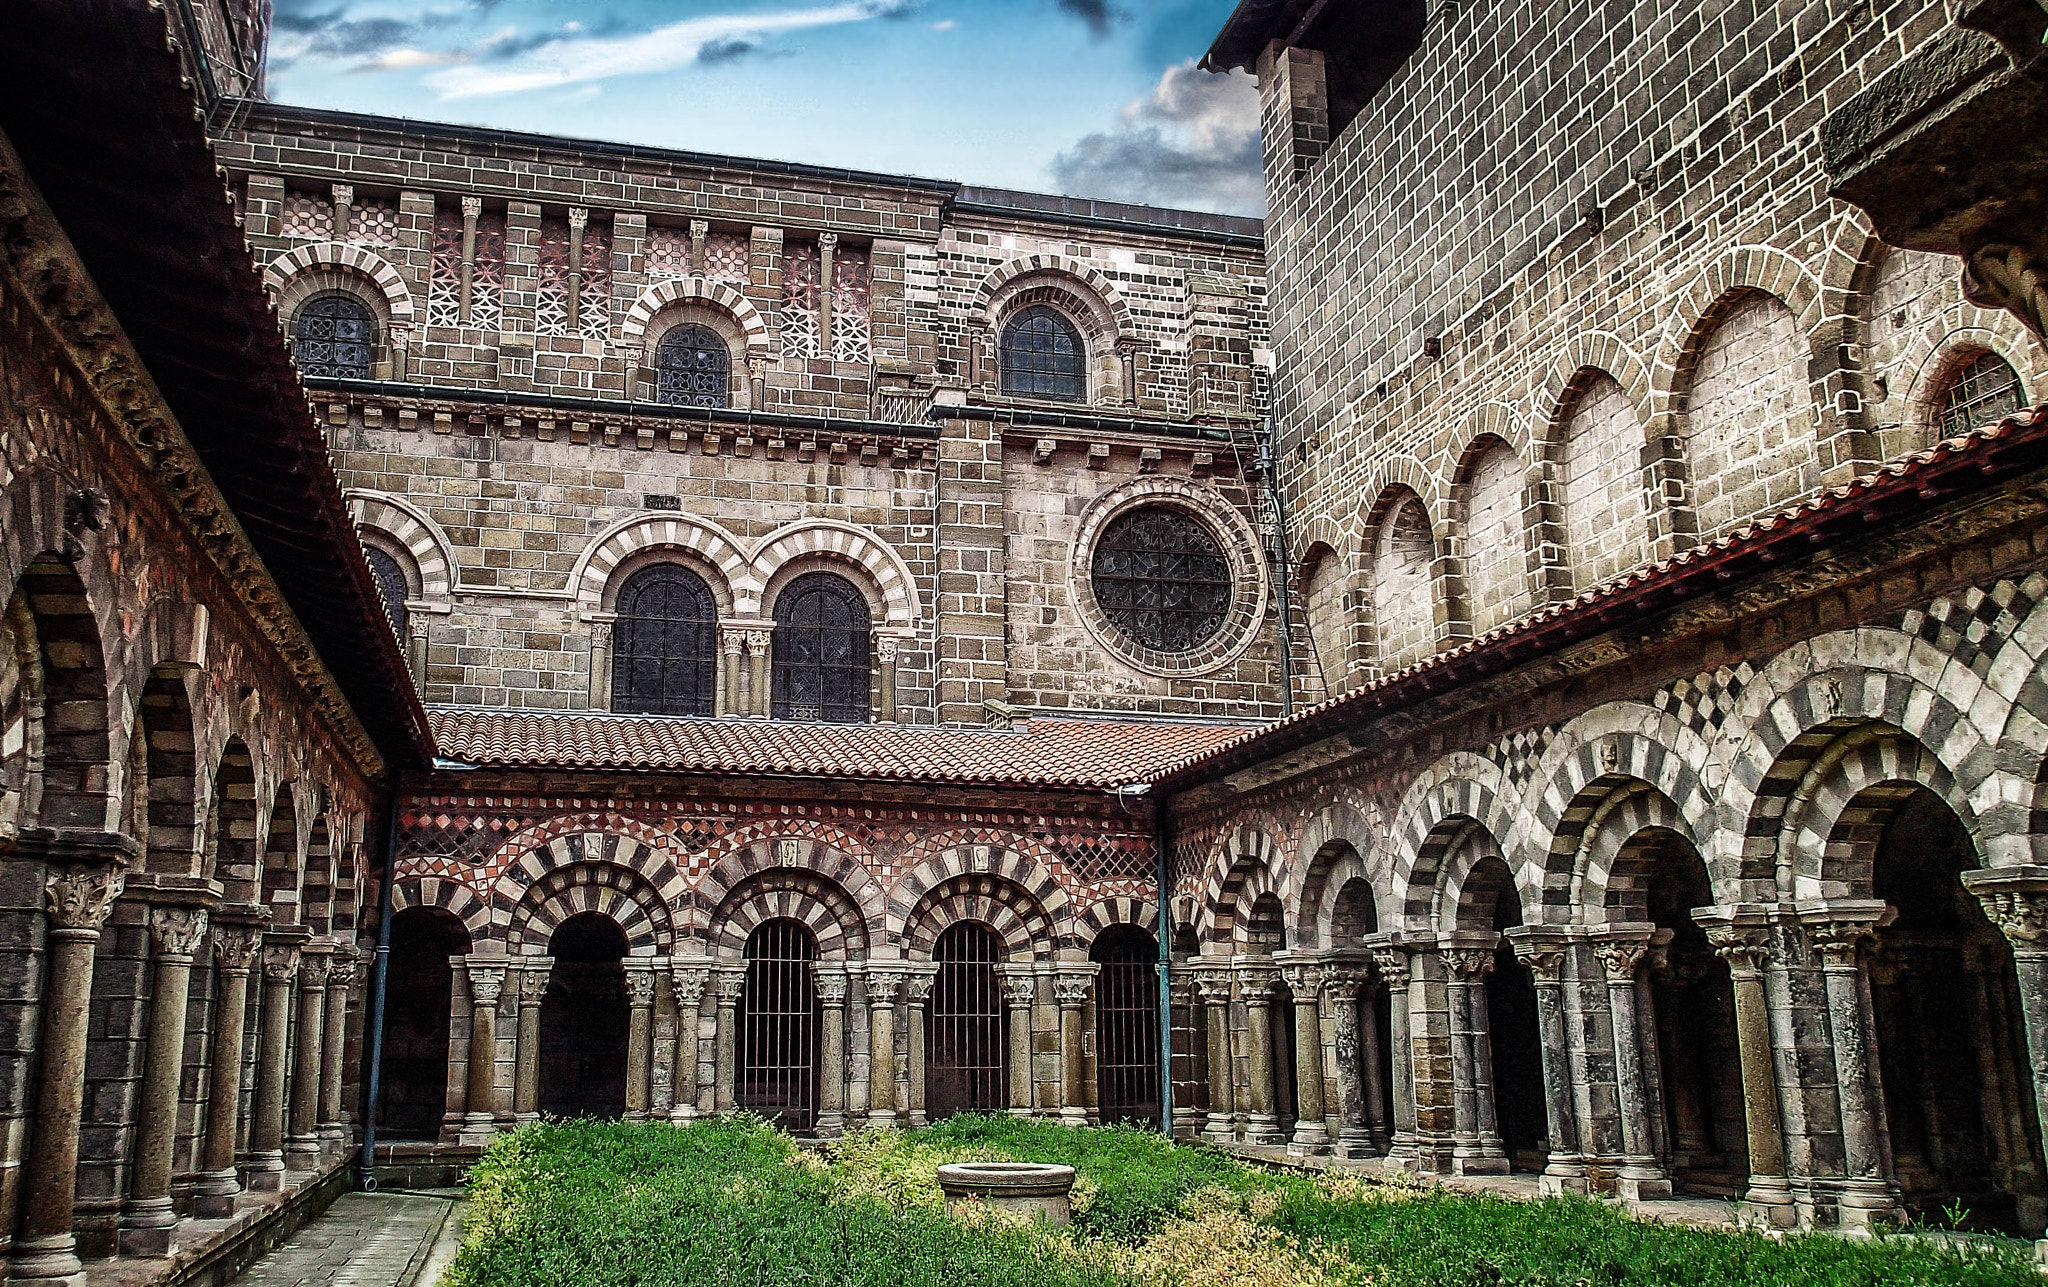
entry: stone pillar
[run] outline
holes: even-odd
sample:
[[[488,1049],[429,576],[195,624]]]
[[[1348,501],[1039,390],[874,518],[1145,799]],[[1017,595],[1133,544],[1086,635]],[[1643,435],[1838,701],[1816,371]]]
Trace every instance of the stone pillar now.
[[[1208,968],[1195,972],[1195,988],[1205,1010],[1206,1060],[1209,1078],[1209,1107],[1201,1138],[1213,1144],[1230,1143],[1235,1137],[1235,1108],[1233,1090],[1230,1008],[1233,977],[1228,969]]]
[[[1281,972],[1290,991],[1295,1015],[1296,1124],[1289,1145],[1289,1153],[1299,1156],[1325,1155],[1332,1151],[1326,1118],[1324,1065],[1319,994],[1324,976],[1321,967],[1309,964],[1288,964]]]
[[[465,1112],[459,1138],[463,1145],[485,1145],[496,1130],[495,1110],[496,1016],[507,967],[503,964],[481,965],[473,954],[465,966],[472,1004],[468,1049]]]
[[[670,1112],[671,1122],[686,1122],[697,1117],[701,1090],[699,1074],[699,1050],[702,996],[711,978],[705,961],[672,962],[671,988],[677,1013],[676,1045],[671,1054],[674,1064],[674,1102]]]
[[[769,719],[773,710],[770,678],[770,653],[772,633],[769,629],[752,629],[746,635],[751,693],[751,717],[759,719]]]
[[[570,335],[580,334],[581,325],[581,302],[583,243],[589,213],[587,208],[570,207],[567,212],[569,239],[567,262],[567,330]]]
[[[701,277],[706,274],[706,244],[708,239],[709,221],[700,219],[688,221],[689,246],[687,270],[690,275]]]
[[[1059,1035],[1062,1073],[1060,1119],[1065,1125],[1084,1126],[1088,1121],[1087,1090],[1083,1038],[1083,1007],[1087,1003],[1092,973],[1079,972],[1072,967],[1063,967],[1053,980],[1054,996],[1059,1008]]]
[[[1604,973],[1612,1022],[1623,1158],[1616,1178],[1617,1193],[1625,1202],[1668,1197],[1672,1188],[1655,1153],[1651,1132],[1648,1081],[1643,1064],[1643,1044],[1637,1009],[1637,971],[1648,950],[1647,936],[1623,932],[1596,941],[1592,947]]]
[[[742,628],[725,627],[720,636],[722,669],[716,685],[718,692],[716,715],[736,717],[752,713],[747,709],[743,673],[745,669],[747,631]]]
[[[897,1124],[896,1097],[897,1067],[896,1063],[894,1010],[896,997],[903,978],[900,971],[885,971],[871,965],[867,977],[867,990],[870,1015],[870,1056],[871,1060],[869,1125],[888,1126]]]
[[[1988,919],[2003,933],[2011,945],[2022,1020],[2024,1026],[2035,1110],[2040,1119],[2044,1138],[2048,1138],[2048,867],[2032,866],[1982,869],[1963,873],[1963,882],[1980,901]]]
[[[1370,1010],[1361,1003],[1373,979],[1369,971],[1341,968],[1328,970],[1322,982],[1333,1006],[1339,1132],[1332,1151],[1339,1158],[1356,1160],[1379,1156],[1383,1145],[1369,1123],[1368,1095],[1377,1100],[1379,1075],[1376,1033]]]
[[[610,709],[609,675],[614,620],[608,619],[588,621],[590,640],[590,656],[586,708],[593,711],[605,711]]]
[[[481,197],[464,196],[460,198],[461,222],[461,238],[459,276],[459,325],[471,326],[476,233],[481,211]]]
[[[1781,1228],[1797,1224],[1797,1208],[1788,1182],[1776,1076],[1773,1061],[1763,969],[1770,956],[1768,928],[1707,909],[1697,909],[1693,916],[1707,931],[1712,946],[1730,967],[1745,1114],[1746,1146],[1750,1174],[1742,1208],[1747,1219]]]
[[[336,242],[345,242],[349,240],[349,229],[354,198],[353,184],[333,183],[330,188],[332,197],[333,237]]]
[[[48,929],[44,966],[46,979],[39,1026],[36,1097],[22,1177],[23,1205],[9,1269],[12,1279],[84,1281],[73,1233],[76,1178],[94,955],[99,933],[122,886],[121,865],[100,860],[53,866],[44,884]]]
[[[871,1086],[870,1049],[871,1027],[866,999],[866,965],[860,961],[848,965],[849,993],[846,1054],[847,1070],[847,1120],[854,1125],[865,1122],[869,1109],[869,1098]],[[860,990],[860,999],[857,1003],[852,1000],[852,989],[856,985]]]
[[[918,1127],[928,1124],[926,1114],[926,1021],[928,1001],[936,979],[936,966],[906,973],[903,999],[906,1050],[904,1088],[904,1108],[908,1125]]]
[[[1134,338],[1119,338],[1115,346],[1120,368],[1121,382],[1121,404],[1126,407],[1136,407],[1138,403],[1135,358],[1142,343]]]
[[[171,1254],[173,1233],[178,1223],[170,1195],[191,970],[194,956],[206,934],[207,912],[202,906],[154,906],[149,909],[149,928],[154,956],[147,1044],[142,1082],[138,1089],[138,1120],[130,1195],[122,1211],[118,1246],[122,1255],[159,1257]]]
[[[1253,1145],[1280,1146],[1288,1141],[1279,1128],[1271,1027],[1272,991],[1278,980],[1278,970],[1272,966],[1238,965],[1237,972],[1247,1017],[1248,1073],[1250,1109],[1247,1123],[1246,1142]]]
[[[538,1120],[540,1038],[542,1006],[551,980],[552,959],[543,957],[524,960],[518,972],[518,1014],[515,1031],[514,1120],[518,1125]]]
[[[1408,952],[1398,947],[1374,948],[1372,954],[1378,972],[1390,990],[1390,1043],[1391,1047],[1393,1134],[1387,1150],[1388,1160],[1406,1165],[1417,1158],[1417,1118],[1414,1087],[1414,1069],[1411,1047],[1409,990],[1410,972]]]
[[[193,1213],[198,1218],[221,1219],[232,1215],[243,1188],[236,1158],[240,1119],[240,1078],[243,1060],[249,980],[261,939],[260,924],[252,919],[229,920],[218,914],[212,936],[215,965],[213,1037],[208,1076],[206,1127],[200,1170],[196,1183]]]
[[[714,1096],[714,1110],[721,1114],[730,1112],[735,1104],[737,1048],[738,1044],[736,1009],[744,991],[745,969],[719,969],[714,976],[717,1012]]]
[[[817,995],[821,1010],[819,1041],[819,1103],[814,1130],[822,1138],[837,1138],[843,1135],[846,1122],[846,1038],[845,1011],[850,981],[844,970],[821,965],[814,966]],[[920,1112],[923,1106],[921,1084],[923,1044],[920,1036],[914,1051],[918,1065],[913,1071],[912,1086],[919,1087],[917,1105]],[[927,977],[925,990],[928,994],[930,981]]]
[[[273,933],[266,935],[262,953],[263,988],[260,1002],[256,1081],[244,1166],[247,1186],[252,1191],[276,1191],[282,1187],[285,1167],[283,1153],[289,1055],[288,1038],[293,1010],[294,986],[300,967],[300,935]]]
[[[1571,1085],[1569,1051],[1564,1012],[1563,969],[1567,954],[1565,943],[1549,936],[1538,937],[1533,928],[1518,927],[1507,932],[1521,961],[1531,970],[1535,991],[1549,1151],[1539,1185],[1543,1195],[1589,1192],[1584,1161],[1579,1149]]]
[[[898,639],[895,635],[878,635],[875,640],[875,654],[877,670],[877,689],[879,704],[877,718],[880,723],[895,723],[897,719],[897,699],[896,678]]]
[[[1838,1209],[1843,1232],[1868,1234],[1873,1225],[1897,1223],[1901,1214],[1896,1188],[1891,1182],[1884,1132],[1882,1095],[1877,1075],[1878,1053],[1860,955],[1863,945],[1875,939],[1875,916],[1809,922],[1807,929],[1822,967],[1840,1104],[1845,1176]]]
[[[343,1089],[349,1002],[353,990],[357,955],[352,949],[339,948],[331,955],[325,1004],[325,1029],[322,1039],[317,1131],[322,1152],[337,1151],[346,1146],[348,1133],[343,1102]]]
[[[330,949],[323,943],[317,951],[309,947],[303,953],[297,989],[298,1019],[295,1030],[296,1046],[289,1095],[286,1161],[289,1171],[304,1172],[317,1169],[319,1158],[318,1114],[327,985],[331,966]]]
[[[1441,954],[1448,972],[1447,994],[1449,1002],[1453,1071],[1453,1171],[1458,1174],[1500,1174],[1508,1169],[1495,1124],[1490,1039],[1483,979],[1495,966],[1495,953],[1487,947],[1446,948]]]
[[[1027,1118],[1032,1113],[1032,1011],[1036,997],[1036,977],[1028,968],[1004,975],[1004,986],[1008,1015],[1009,1114]]]
[[[820,277],[818,297],[818,327],[820,356],[828,361],[832,359],[834,351],[832,328],[833,284],[837,233],[821,232],[818,238],[820,257]]]
[[[627,1050],[626,1115],[628,1120],[646,1120],[651,1101],[652,1024],[655,983],[652,968],[645,963],[629,961],[624,968],[630,1009]]]

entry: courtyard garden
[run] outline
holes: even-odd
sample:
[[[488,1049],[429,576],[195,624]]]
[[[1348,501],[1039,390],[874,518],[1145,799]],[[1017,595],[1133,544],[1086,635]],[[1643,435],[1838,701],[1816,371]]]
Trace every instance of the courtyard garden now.
[[[1310,1176],[1259,1169],[1205,1148],[1172,1146],[1154,1134],[1124,1128],[1080,1129],[1006,1118],[958,1117],[923,1130],[859,1132],[814,1151],[752,1118],[723,1118],[681,1127],[585,1121],[541,1123],[498,1138],[472,1172],[469,1226],[445,1287],[1351,1287],[1429,1287],[1810,1284],[1820,1287],[2040,1284],[2028,1244],[1987,1242],[1956,1245],[1914,1235],[1857,1243],[1824,1234],[1771,1236],[1632,1221],[1595,1200],[1522,1202],[1345,1175]],[[947,1161],[1060,1162],[1077,1168],[1072,1227],[1057,1230],[980,1210],[949,1217],[934,1174]]]

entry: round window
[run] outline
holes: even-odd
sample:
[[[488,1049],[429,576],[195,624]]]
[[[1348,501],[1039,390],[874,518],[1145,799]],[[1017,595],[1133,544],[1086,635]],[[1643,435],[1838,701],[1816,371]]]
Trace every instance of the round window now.
[[[1090,570],[1094,596],[1104,615],[1124,635],[1144,647],[1163,653],[1190,653],[1221,632],[1233,602],[1233,580],[1230,564],[1213,532],[1196,518],[1176,508],[1149,505],[1116,517],[1106,527],[1096,545]]]

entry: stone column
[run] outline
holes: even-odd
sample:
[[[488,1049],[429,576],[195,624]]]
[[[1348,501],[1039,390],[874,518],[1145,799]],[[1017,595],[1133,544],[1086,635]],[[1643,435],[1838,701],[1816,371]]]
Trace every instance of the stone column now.
[[[1333,1006],[1339,1133],[1332,1149],[1335,1156],[1346,1159],[1364,1159],[1380,1155],[1380,1145],[1368,1123],[1367,1079],[1378,1082],[1376,1042],[1369,1011],[1361,1007],[1362,994],[1370,987],[1371,972],[1350,968],[1338,968],[1327,971],[1322,982]]]
[[[462,223],[459,274],[459,323],[463,326],[472,325],[472,304],[476,233],[481,211],[481,197],[464,196],[459,199]]]
[[[164,1257],[172,1251],[172,1235],[178,1223],[170,1195],[191,970],[194,956],[206,934],[207,912],[202,906],[156,906],[149,908],[149,928],[154,956],[145,1067],[138,1091],[138,1120],[129,1199],[123,1207],[118,1245],[122,1255]]]
[[[1278,980],[1278,970],[1272,966],[1238,965],[1237,972],[1247,1016],[1248,1071],[1250,1110],[1247,1123],[1246,1142],[1253,1145],[1278,1146],[1287,1143],[1286,1137],[1279,1129],[1271,1029],[1272,991]]]
[[[1479,1101],[1483,1095],[1490,1099],[1492,1086],[1481,1087],[1476,1069],[1474,1019],[1471,995],[1494,965],[1492,952],[1475,948],[1448,948],[1441,953],[1449,977],[1446,986],[1449,1010],[1453,1083],[1453,1166],[1455,1173],[1487,1172],[1479,1131]]]
[[[609,679],[613,629],[613,620],[608,619],[588,621],[590,641],[590,657],[586,708],[593,711],[605,711],[610,709]]]
[[[896,678],[898,639],[893,635],[878,635],[875,641],[875,651],[879,705],[877,716],[879,722],[894,724],[897,720],[897,701]]]
[[[243,1188],[236,1158],[240,1119],[240,1078],[243,1060],[249,980],[261,940],[261,925],[253,919],[230,920],[218,914],[212,936],[215,965],[213,1040],[208,1071],[206,1126],[200,1170],[196,1183],[193,1213],[198,1218],[221,1219],[232,1215]]]
[[[327,985],[331,966],[330,950],[324,943],[317,949],[304,949],[297,988],[298,1018],[295,1030],[296,1046],[289,1095],[286,1164],[292,1173],[316,1170],[319,1158],[318,1114]]]
[[[1878,1054],[1860,957],[1863,944],[1875,940],[1875,919],[1856,918],[1813,922],[1806,927],[1822,966],[1840,1105],[1845,1177],[1839,1203],[1839,1220],[1843,1232],[1868,1234],[1873,1225],[1896,1223],[1900,1216],[1898,1195],[1891,1181],[1882,1119],[1883,1105],[1876,1072]]]
[[[837,234],[822,231],[818,238],[820,257],[820,277],[818,299],[818,326],[820,357],[831,361],[834,351],[832,332],[833,280]]]
[[[871,1060],[869,1125],[888,1126],[897,1124],[896,1097],[897,1069],[895,1047],[894,1005],[903,977],[900,971],[885,971],[870,965],[867,977],[867,990],[870,1015],[870,1052]]]
[[[1032,1011],[1036,997],[1036,977],[1027,969],[1004,975],[1004,986],[1008,1015],[1009,1112],[1011,1116],[1028,1117],[1033,1111],[1032,1050]]]
[[[769,719],[773,710],[769,668],[772,633],[769,629],[748,630],[746,637],[751,695],[751,714],[754,719]]]
[[[1654,1151],[1649,1118],[1648,1080],[1643,1065],[1643,1042],[1638,1020],[1636,984],[1638,969],[1648,949],[1646,938],[1630,934],[1619,934],[1596,941],[1592,947],[1605,976],[1613,1032],[1623,1158],[1617,1174],[1616,1191],[1625,1202],[1668,1197],[1672,1188]]]
[[[354,197],[353,184],[333,183],[330,188],[333,205],[333,239],[338,242],[349,241],[349,228]]]
[[[317,1131],[322,1152],[337,1151],[346,1146],[348,1133],[343,1103],[343,1089],[349,1002],[353,990],[357,955],[352,949],[339,948],[331,955],[324,1011],[325,1017],[320,1078]]]
[[[629,1003],[629,1022],[627,1051],[626,1116],[628,1120],[646,1120],[651,1102],[652,1012],[655,988],[653,971],[647,964],[630,962],[624,967]]]
[[[720,663],[722,668],[716,685],[718,696],[716,714],[722,717],[740,717],[751,713],[747,707],[743,681],[745,666],[747,631],[741,628],[725,627],[720,636]]]
[[[300,943],[303,937],[274,931],[265,936],[261,957],[262,979],[257,1040],[256,1077],[244,1165],[247,1188],[254,1191],[276,1191],[282,1187],[285,1167],[283,1154],[289,1055],[288,1041],[296,980],[300,967]]]
[[[926,1021],[928,1001],[936,979],[936,967],[906,973],[904,990],[906,1062],[904,1085],[904,1108],[908,1124],[913,1127],[926,1126]]]
[[[714,1110],[721,1114],[729,1112],[735,1107],[736,1072],[738,1039],[736,1009],[744,991],[745,969],[719,969],[714,976],[717,1011],[714,1099]]]
[[[1985,869],[1963,873],[1963,882],[1980,901],[1988,919],[2003,933],[2011,946],[2022,1019],[2024,1026],[2035,1110],[2041,1121],[2044,1138],[2048,1138],[2048,867],[2032,866]]]
[[[1213,1144],[1230,1143],[1235,1137],[1235,1109],[1233,1088],[1230,1010],[1233,976],[1228,969],[1209,968],[1195,971],[1195,987],[1205,1009],[1206,1060],[1209,1080],[1209,1109],[1201,1137]]]
[[[83,1282],[73,1231],[77,1165],[94,954],[99,933],[123,884],[121,866],[101,861],[54,866],[44,882],[48,929],[44,966],[46,978],[40,1018],[35,1109],[22,1171],[23,1205],[12,1253],[11,1276],[16,1280],[66,1279]]]
[[[867,1118],[871,1085],[870,1048],[871,1027],[866,999],[866,966],[862,961],[848,964],[849,994],[846,1055],[847,1067],[847,1118],[850,1124],[864,1123]],[[854,1002],[852,989],[858,986],[860,1001]]]
[[[1703,909],[1695,912],[1695,920],[1704,926],[1717,954],[1729,963],[1745,1113],[1746,1147],[1750,1174],[1743,1202],[1745,1218],[1780,1228],[1797,1224],[1797,1210],[1787,1177],[1779,1100],[1771,1044],[1763,968],[1770,957],[1769,934],[1765,926],[1738,922],[1727,916],[1715,917]]]
[[[821,1138],[837,1138],[843,1135],[846,1122],[846,1041],[845,1010],[850,981],[844,970],[821,965],[814,966],[817,994],[821,1010],[819,1041],[819,1104],[814,1129]],[[920,1072],[924,1046],[920,1037],[915,1050]],[[913,1075],[913,1086],[921,1086],[921,1077]],[[922,1109],[922,1092],[920,1087],[917,1108]]]
[[[1404,1164],[1412,1163],[1417,1155],[1417,1118],[1414,1088],[1414,1068],[1411,1049],[1409,995],[1410,973],[1408,952],[1398,947],[1374,948],[1372,954],[1378,972],[1390,990],[1390,1042],[1391,1046],[1393,1134],[1387,1150],[1388,1160]]]
[[[472,1005],[468,1047],[465,1111],[459,1138],[462,1145],[486,1145],[496,1129],[495,1113],[496,1017],[507,967],[502,964],[482,965],[473,954],[465,964]]]
[[[1061,1093],[1060,1121],[1065,1125],[1082,1126],[1088,1123],[1087,1093],[1083,1037],[1083,1008],[1088,999],[1091,975],[1066,968],[1054,976],[1053,989],[1060,1015]]]
[[[1332,1151],[1326,1118],[1324,1065],[1319,995],[1324,973],[1319,966],[1308,964],[1289,964],[1281,972],[1291,994],[1295,1017],[1296,1125],[1289,1143],[1289,1153],[1300,1156],[1326,1155]]]
[[[540,1038],[542,1008],[551,979],[552,959],[543,957],[524,959],[518,972],[518,1014],[515,1031],[514,1120],[518,1125],[538,1120]]]
[[[1124,407],[1134,407],[1138,405],[1135,357],[1142,343],[1136,339],[1119,338],[1115,347],[1119,362],[1121,378],[1121,402]]]
[[[567,331],[572,336],[581,333],[581,301],[583,242],[589,213],[587,208],[570,207],[567,212],[569,239],[567,262]]]
[[[1587,1193],[1589,1187],[1577,1138],[1577,1124],[1572,1097],[1569,1055],[1564,1012],[1563,967],[1567,956],[1565,943],[1549,937],[1538,937],[1527,931],[1512,928],[1508,933],[1519,959],[1531,970],[1535,991],[1549,1152],[1539,1184],[1542,1194]]]
[[[674,1102],[670,1112],[671,1122],[686,1122],[697,1117],[701,1090],[699,1074],[699,1050],[702,997],[710,978],[706,962],[672,963],[671,987],[677,1014],[678,1028],[675,1047],[671,1054],[674,1064]]]

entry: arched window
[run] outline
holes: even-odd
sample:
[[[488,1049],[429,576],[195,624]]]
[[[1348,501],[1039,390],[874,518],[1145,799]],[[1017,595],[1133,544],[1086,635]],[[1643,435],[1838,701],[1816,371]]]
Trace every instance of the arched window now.
[[[664,404],[716,408],[726,407],[729,401],[728,382],[730,355],[724,339],[707,326],[686,323],[670,329],[663,337],[657,349],[657,401]]]
[[[799,575],[778,596],[774,610],[773,714],[776,718],[851,723],[866,723],[869,710],[869,607],[856,588],[840,577],[823,571]]]
[[[1231,605],[1233,585],[1230,566],[1214,534],[1200,521],[1179,509],[1150,505],[1112,519],[1097,542],[1091,566],[1093,592],[1102,611],[1121,632],[1142,646],[1166,653],[1190,652],[1219,633]]]
[[[620,712],[691,716],[712,714],[716,666],[716,606],[708,587],[694,572],[677,564],[657,563],[635,572],[618,591],[613,670],[613,709]]]
[[[410,595],[408,578],[396,557],[377,545],[365,544],[363,548],[368,565],[376,582],[385,611],[396,635],[402,640],[408,637],[409,613],[406,603]]]
[[[1007,1082],[1003,1000],[998,966],[1004,952],[996,934],[984,924],[962,921],[945,929],[934,944],[933,958],[938,967],[927,1014],[927,1111],[933,1119],[959,1112],[995,1112],[1005,1107]]]
[[[367,305],[347,294],[329,294],[310,301],[298,312],[295,329],[294,355],[304,377],[369,379],[376,337],[374,319]]]
[[[819,1004],[812,970],[818,951],[812,932],[799,921],[781,918],[764,923],[749,936],[745,951],[747,970],[737,1018],[739,1027],[738,1076],[734,1096],[741,1107],[761,1114],[792,1132],[808,1131],[814,1126],[820,1061],[818,1048]]]
[[[1158,1121],[1160,1104],[1158,973],[1159,956],[1155,937],[1138,925],[1122,924],[1106,927],[1091,946],[1090,960],[1100,965],[1096,988],[1098,1110],[1101,1121]]]
[[[1940,415],[1942,437],[1952,437],[2021,409],[2023,393],[2017,373],[2002,357],[1987,351],[1956,373],[1944,393]]]
[[[1086,350],[1078,330],[1061,312],[1046,305],[1034,305],[1019,312],[1004,328],[1001,341],[1002,392],[1011,395],[1079,401],[1086,397],[1085,365]]]

